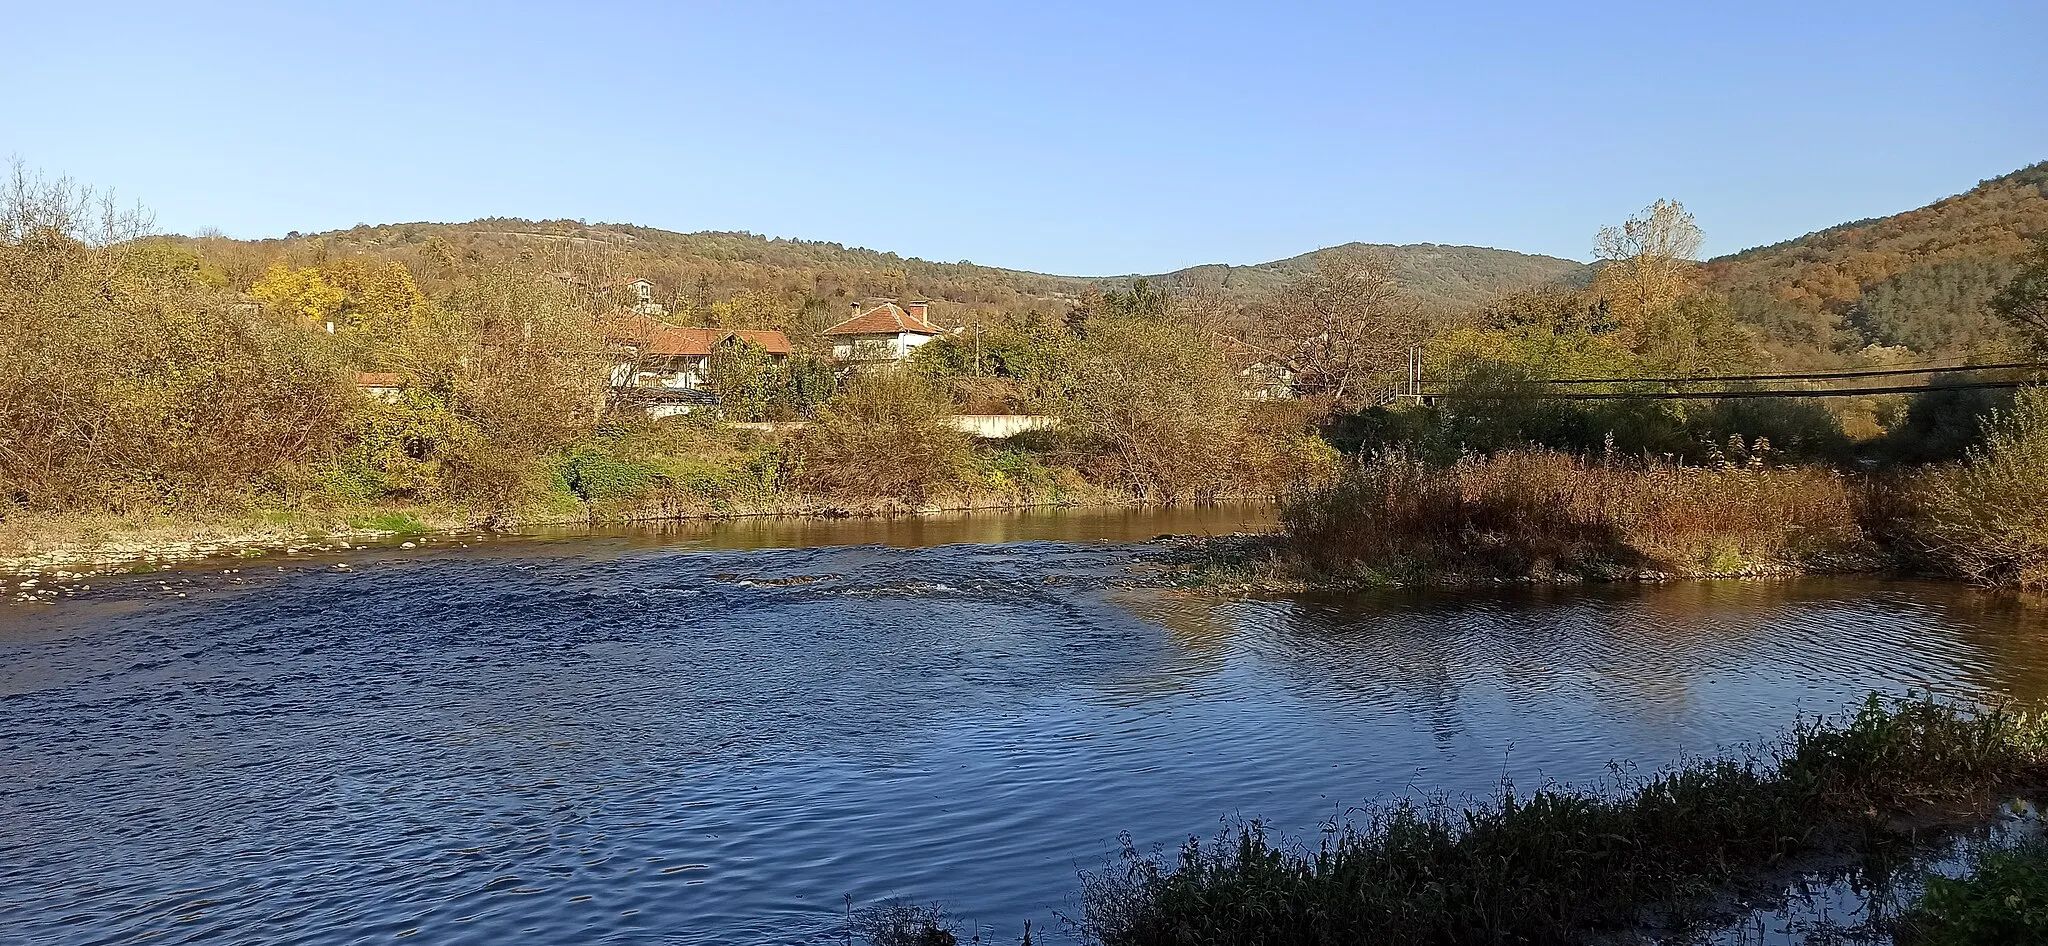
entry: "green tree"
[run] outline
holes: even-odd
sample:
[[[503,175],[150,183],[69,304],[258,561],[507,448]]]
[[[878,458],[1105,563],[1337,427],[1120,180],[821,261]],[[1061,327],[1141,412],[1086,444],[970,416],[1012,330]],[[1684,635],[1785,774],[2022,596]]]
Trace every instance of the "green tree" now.
[[[1245,420],[1248,404],[1237,378],[1212,339],[1167,314],[1159,297],[1148,296],[1142,282],[1133,293],[1114,300],[1088,320],[1086,332],[1069,353],[1059,410],[1067,430],[1099,451],[1100,475],[1136,493],[1168,502],[1208,497],[1232,485],[1226,460]]]
[[[916,504],[960,486],[967,476],[972,447],[966,435],[945,420],[946,405],[927,380],[913,372],[870,372],[855,376],[844,391],[820,407],[816,418],[797,440],[802,459],[797,481],[808,490],[822,495],[855,500],[893,500]]]
[[[2019,272],[1992,300],[1992,308],[1999,316],[2028,334],[2037,348],[2048,350],[2048,234],[2036,239],[2032,255]]]

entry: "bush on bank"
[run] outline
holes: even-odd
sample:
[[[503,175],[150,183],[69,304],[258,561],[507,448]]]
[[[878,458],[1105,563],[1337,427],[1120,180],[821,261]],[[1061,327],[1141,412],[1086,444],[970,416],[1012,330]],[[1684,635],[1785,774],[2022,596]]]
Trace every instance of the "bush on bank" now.
[[[2038,838],[2017,847],[1986,854],[1969,874],[1960,878],[1930,877],[1923,896],[1895,922],[1895,939],[1900,946],[2007,946],[2011,944],[2048,942],[2048,843]]]
[[[1932,471],[1925,478],[1914,533],[1930,556],[1949,572],[1978,583],[2040,591],[2048,590],[2048,387],[2022,390],[2011,412],[1993,417],[1984,446],[1971,450],[1961,465]]]

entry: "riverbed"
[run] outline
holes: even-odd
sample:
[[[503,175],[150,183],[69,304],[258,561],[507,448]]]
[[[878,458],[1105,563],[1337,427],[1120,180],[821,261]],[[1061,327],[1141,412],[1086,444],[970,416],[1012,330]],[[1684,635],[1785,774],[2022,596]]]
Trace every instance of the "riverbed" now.
[[[1501,783],[1598,782],[1617,761],[1652,766],[1773,736],[1798,715],[1831,712],[1873,690],[2041,701],[2048,693],[2048,630],[2038,610],[1956,586],[1833,579],[1466,590],[1222,600],[1144,582],[1145,540],[1162,533],[1225,533],[1267,524],[1263,509],[982,514],[915,520],[755,521],[468,540],[196,565],[75,582],[62,594],[0,608],[0,943],[227,942],[306,943],[843,943],[844,912],[897,894],[940,903],[988,941],[1013,942],[1028,918],[1040,942],[1059,942],[1060,916],[1078,914],[1077,877],[1116,852],[1122,831],[1148,851],[1252,817],[1302,837],[1372,802],[1418,793],[1487,794]]]

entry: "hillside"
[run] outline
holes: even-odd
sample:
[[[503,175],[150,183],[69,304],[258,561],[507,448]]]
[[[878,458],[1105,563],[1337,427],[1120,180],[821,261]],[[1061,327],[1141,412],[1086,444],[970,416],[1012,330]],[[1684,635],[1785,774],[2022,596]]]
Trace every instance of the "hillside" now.
[[[390,224],[264,241],[192,240],[235,283],[245,287],[274,259],[314,266],[352,257],[403,260],[428,288],[456,264],[531,258],[566,276],[616,284],[638,275],[655,281],[670,307],[700,320],[812,333],[837,320],[853,298],[918,296],[932,299],[935,319],[949,324],[1033,312],[1056,317],[1093,290],[1122,285],[1134,277],[1061,276],[972,264],[934,262],[834,243],[725,232],[681,233],[633,225],[493,218],[454,224]],[[2031,236],[2048,232],[2048,161],[1979,184],[1965,193],[1889,217],[1857,221],[1713,260],[1704,265],[1710,286],[1728,295],[1740,320],[1752,326],[1781,364],[1794,367],[1846,365],[1874,346],[1945,358],[1997,351],[2012,343],[2008,329],[1986,310],[1986,302],[2013,274]],[[1354,243],[1254,265],[1207,264],[1145,277],[1165,287],[1218,290],[1228,299],[1250,301],[1310,271],[1322,253],[1368,251],[1388,255],[1402,289],[1439,309],[1467,308],[1503,291],[1551,283],[1583,284],[1593,267],[1570,260],[1478,247],[1417,244],[1395,246]]]
[[[1903,347],[1923,355],[1946,357],[2001,349],[2014,342],[2008,330],[1987,310],[1986,303],[2012,276],[2033,235],[2048,233],[2048,161],[1982,183],[1966,192],[1901,214],[1843,224],[1794,239],[1712,260],[1706,266],[1712,284],[1729,295],[1740,318],[1758,328],[1778,357],[1790,364],[1840,363],[1869,346]]]
[[[552,269],[583,278],[621,282],[636,276],[654,280],[672,308],[703,313],[741,297],[749,309],[731,317],[806,333],[833,321],[853,298],[920,296],[934,300],[934,316],[949,324],[1007,313],[1060,314],[1091,290],[1127,284],[1133,278],[1049,275],[966,263],[939,263],[828,242],[768,238],[748,233],[710,232],[680,233],[632,225],[494,218],[456,224],[426,223],[391,224],[260,241],[197,238],[192,241],[236,283],[246,286],[275,258],[306,266],[359,256],[403,261],[427,284],[452,261],[485,262],[537,257]],[[1362,248],[1389,254],[1402,287],[1419,298],[1447,307],[1468,307],[1499,291],[1583,277],[1588,268],[1577,262],[1494,249],[1431,245],[1386,246],[1351,244],[1263,264],[1198,266],[1147,278],[1172,287],[1220,286],[1239,299],[1275,289],[1312,268],[1319,253]]]
[[[1214,285],[1238,294],[1253,295],[1274,291],[1313,269],[1318,258],[1327,253],[1366,252],[1386,255],[1392,261],[1394,274],[1405,291],[1427,302],[1442,306],[1461,307],[1473,305],[1501,292],[1554,283],[1581,283],[1590,277],[1591,266],[1571,260],[1482,247],[1423,244],[1396,245],[1351,243],[1266,263],[1243,266],[1212,264],[1192,267],[1148,278],[1167,286]]]

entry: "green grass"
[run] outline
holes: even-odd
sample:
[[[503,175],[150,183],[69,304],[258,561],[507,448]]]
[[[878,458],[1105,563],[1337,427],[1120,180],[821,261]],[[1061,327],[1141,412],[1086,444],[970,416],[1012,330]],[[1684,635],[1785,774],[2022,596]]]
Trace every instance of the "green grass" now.
[[[355,517],[350,520],[351,529],[382,532],[400,535],[413,535],[431,531],[429,526],[412,513],[395,511],[368,514]]]
[[[1857,850],[1887,836],[1889,820],[1927,811],[1985,805],[1999,792],[2038,788],[2048,776],[2048,741],[2037,718],[1919,700],[1884,703],[1875,698],[1846,719],[1802,722],[1780,743],[1750,756],[1699,760],[1601,792],[1551,786],[1523,796],[1508,788],[1492,801],[1467,807],[1405,801],[1379,810],[1312,849],[1274,841],[1256,823],[1209,844],[1191,840],[1174,859],[1146,857],[1127,844],[1122,863],[1085,878],[1083,930],[1108,946],[1289,946],[1293,944],[1492,944],[1569,942],[1602,931],[1631,931],[1657,915],[1675,918],[1802,855]]]
[[[2036,839],[2019,847],[1987,854],[1969,875],[1958,879],[1931,877],[1923,896],[1898,920],[1896,938],[1900,946],[2003,946],[2026,943],[2048,943],[2048,841]]]

